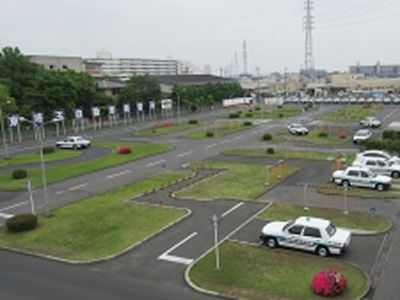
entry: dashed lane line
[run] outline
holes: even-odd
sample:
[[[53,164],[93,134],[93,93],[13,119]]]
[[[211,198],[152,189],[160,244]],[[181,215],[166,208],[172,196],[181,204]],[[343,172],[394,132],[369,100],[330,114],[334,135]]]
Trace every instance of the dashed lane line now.
[[[117,173],[111,174],[107,176],[108,179],[112,179],[113,178],[122,176],[132,172],[131,170],[124,170],[126,171],[122,171]]]
[[[218,145],[215,143],[212,144],[208,145],[207,144],[206,148],[209,149],[214,147]]]
[[[156,165],[161,164],[167,161],[164,159],[160,159],[162,160],[155,161],[147,164],[146,167],[151,167]]]
[[[181,153],[176,156],[178,157],[182,157],[187,156],[193,153],[195,151],[190,151],[182,153]]]
[[[0,211],[4,211],[15,208],[20,206],[25,205],[29,203],[28,201],[24,201],[13,205],[8,206],[0,209]]]
[[[235,210],[242,206],[244,203],[245,202],[241,202],[237,204],[223,213],[221,216],[221,218],[223,218],[230,214],[231,213]]]
[[[74,191],[82,188],[87,186],[88,184],[89,183],[85,183],[75,186],[69,188],[68,190],[70,191]]]
[[[3,213],[0,213],[0,217],[6,219],[8,219],[14,216],[15,215]]]
[[[173,251],[197,235],[197,232],[194,232],[176,244],[160,255],[158,257],[159,260],[170,261],[168,262],[178,263],[186,265],[192,264],[193,260],[194,259],[186,258],[172,255],[168,254]]]

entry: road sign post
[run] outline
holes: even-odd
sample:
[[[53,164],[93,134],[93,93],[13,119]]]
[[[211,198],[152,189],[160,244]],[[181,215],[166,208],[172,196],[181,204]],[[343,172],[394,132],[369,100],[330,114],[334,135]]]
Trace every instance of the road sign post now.
[[[216,260],[216,270],[220,270],[220,258],[218,240],[218,228],[220,220],[220,219],[217,215],[213,214],[213,215],[210,219],[214,228],[214,245]]]
[[[345,186],[343,191],[344,201],[344,209],[343,213],[346,215],[350,214],[349,213],[348,208],[348,200],[347,196],[348,188],[349,187]]]

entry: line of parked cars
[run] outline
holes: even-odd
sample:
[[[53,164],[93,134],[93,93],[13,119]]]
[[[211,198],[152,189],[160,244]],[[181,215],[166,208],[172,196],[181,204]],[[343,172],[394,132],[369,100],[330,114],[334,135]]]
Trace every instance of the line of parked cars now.
[[[346,187],[352,186],[357,187],[363,187],[375,189],[379,191],[383,191],[390,188],[392,184],[392,178],[400,178],[400,158],[397,156],[393,156],[384,151],[376,150],[370,150],[358,154],[351,167],[349,167],[344,170],[337,170],[332,175],[332,181],[337,184]]]
[[[329,97],[325,98],[321,97],[318,98],[308,97],[301,98],[297,97],[288,97],[283,99],[284,103],[291,104],[310,104],[308,103],[315,104],[400,104],[400,97],[396,96],[397,97],[385,97],[381,98],[367,97],[368,98],[362,97],[357,98],[353,97],[332,97],[334,98]]]

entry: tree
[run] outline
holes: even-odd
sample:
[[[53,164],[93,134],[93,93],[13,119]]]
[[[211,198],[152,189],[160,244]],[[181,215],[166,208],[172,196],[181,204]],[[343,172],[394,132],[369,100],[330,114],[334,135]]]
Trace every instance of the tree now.
[[[134,106],[137,102],[143,102],[145,107],[148,107],[148,102],[153,100],[158,101],[161,99],[161,88],[158,80],[155,78],[147,75],[136,76],[131,78],[128,83],[126,87],[122,90],[119,96],[119,102],[122,106],[123,103],[129,103]]]
[[[1,83],[0,84],[0,108],[5,116],[7,113],[15,112],[17,108],[16,105],[14,98],[13,98],[10,96],[8,87],[5,84]]]

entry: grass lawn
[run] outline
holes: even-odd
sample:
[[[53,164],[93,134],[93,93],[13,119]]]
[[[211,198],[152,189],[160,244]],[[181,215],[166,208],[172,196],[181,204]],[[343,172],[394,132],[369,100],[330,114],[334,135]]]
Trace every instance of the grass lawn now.
[[[186,211],[182,210],[130,203],[125,202],[141,195],[145,192],[187,176],[188,172],[167,172],[115,189],[60,208],[53,211],[54,216],[50,218],[39,216],[39,227],[32,231],[22,233],[12,234],[3,229],[0,230],[0,246],[4,246],[78,261],[82,261],[101,258],[121,251],[152,234],[177,219],[185,215]]]
[[[279,119],[291,117],[299,114],[303,111],[304,107],[293,105],[285,105],[280,108],[273,106],[270,107],[270,109],[266,109],[264,112],[260,110],[250,109],[243,110],[239,111],[236,112],[240,114],[240,118],[247,119]],[[314,108],[307,108],[308,110],[312,110]]]
[[[200,126],[200,124],[192,124],[184,123],[180,124],[176,123],[172,124],[167,123],[163,125],[161,124],[158,126],[154,126],[151,128],[145,129],[134,133],[135,136],[143,137],[147,137],[158,136],[164,135],[190,129],[195,128]]]
[[[378,199],[381,198],[400,198],[400,182],[394,181],[390,189],[382,192],[377,191],[373,189],[365,188],[349,187],[347,194],[349,197],[372,198]],[[338,195],[343,196],[343,188],[333,183],[326,183],[320,185],[317,190],[319,193],[327,195]]]
[[[0,168],[5,167],[23,165],[23,164],[38,163],[40,162],[40,156],[39,151],[34,152],[12,156],[10,159],[0,159]],[[75,151],[59,149],[55,149],[55,152],[46,154],[44,154],[44,158],[46,162],[61,160],[72,158],[81,155],[82,151]]]
[[[251,164],[219,161],[215,162],[208,161],[198,163],[192,165],[195,167],[205,164],[204,166],[208,168],[219,169],[224,169],[228,170],[206,180],[188,187],[176,193],[176,196],[179,198],[210,201],[220,199],[254,200],[259,196],[298,170],[290,166],[282,172],[282,177],[279,179],[276,172],[269,171],[269,185],[265,186],[266,178],[266,167],[258,164]]]
[[[239,124],[235,122],[235,123],[230,124],[226,124],[218,126],[217,127],[211,126],[207,129],[208,128],[205,129],[193,131],[184,136],[183,137],[187,139],[192,139],[194,140],[199,139],[203,139],[223,136],[247,129],[252,128],[252,126],[246,126],[242,124]],[[207,136],[207,132],[213,132],[214,136],[210,137]]]
[[[339,123],[342,122],[350,122],[359,121],[369,116],[373,116],[378,110],[382,109],[382,105],[370,105],[366,106],[360,105],[355,105],[353,106],[349,106],[343,107],[333,111],[327,113],[322,116],[321,120]]]
[[[46,169],[47,178],[49,183],[60,181],[69,178],[96,171],[127,162],[154,155],[171,150],[172,146],[165,144],[135,143],[131,143],[111,141],[100,141],[93,144],[96,146],[112,148],[112,152],[100,158],[68,165],[55,167]],[[26,184],[24,179],[18,180],[12,179],[11,174],[0,174],[0,189],[9,190],[23,189]],[[41,173],[41,169],[28,169],[28,175],[31,180],[34,187],[42,186]],[[116,152],[119,145],[128,145],[133,149],[131,154],[120,155]]]
[[[328,129],[319,130],[315,129],[311,129],[307,135],[296,135],[290,134],[287,129],[283,130],[276,135],[278,141],[302,141],[307,142],[312,144],[329,145],[338,145],[346,143],[352,138],[352,134],[348,129],[344,128],[331,128],[330,132],[329,134]],[[322,132],[326,132],[328,136],[322,137],[318,135]],[[340,138],[339,136],[341,132],[345,132],[345,138]]]
[[[270,299],[294,299],[298,300],[321,299],[327,299],[314,294],[311,288],[311,280],[317,272],[325,269],[332,268],[342,273],[347,280],[348,287],[344,294],[334,298],[340,300],[349,299],[357,299],[363,292],[367,285],[367,278],[361,271],[344,261],[337,258],[323,258],[310,254],[297,253],[291,250],[275,249],[270,250],[265,247],[254,247],[231,242],[226,242],[220,246],[221,267],[220,271],[215,271],[215,257],[213,251],[193,266],[190,273],[191,280],[198,286],[236,298],[253,300]]]
[[[282,221],[293,220],[301,216],[309,216],[327,219],[332,221],[332,223],[339,227],[380,232],[386,230],[390,224],[386,218],[378,215],[373,216],[369,213],[355,212],[350,211],[347,215],[343,213],[343,210],[326,208],[309,207],[309,211],[304,211],[303,206],[283,203],[273,203],[271,207],[261,213],[258,217],[268,220],[273,220]]]
[[[242,148],[238,148],[236,149],[232,149],[221,152],[223,153],[221,154],[238,156],[255,157],[273,157],[289,159],[299,159],[322,160],[332,160],[338,153],[319,152],[311,151],[295,151],[289,150],[273,149],[275,150],[274,154],[267,154],[266,149]],[[351,164],[356,155],[352,154],[346,156],[348,164]]]

